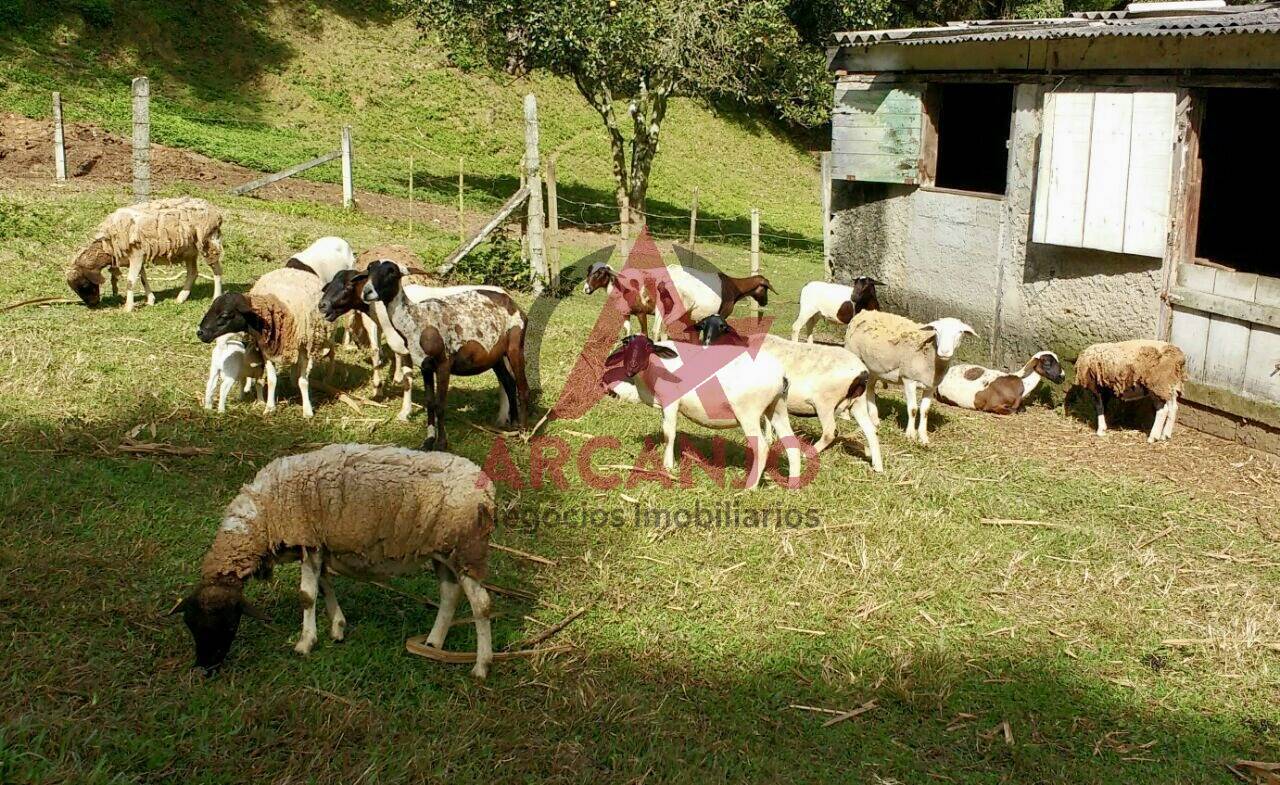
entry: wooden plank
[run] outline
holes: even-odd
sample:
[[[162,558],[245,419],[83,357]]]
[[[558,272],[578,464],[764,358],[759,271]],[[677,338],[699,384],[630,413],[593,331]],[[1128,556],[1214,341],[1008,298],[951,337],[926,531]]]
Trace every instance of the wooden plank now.
[[[1280,403],[1280,373],[1276,370],[1280,360],[1280,326],[1271,326],[1254,323],[1250,327],[1249,349],[1243,386],[1244,394]],[[1254,299],[1256,305],[1280,308],[1280,278],[1259,275]]]
[[[1133,98],[1131,146],[1128,169],[1123,252],[1147,256],[1163,256],[1167,243],[1170,224],[1169,208],[1171,195],[1176,117],[1176,94],[1172,91],[1134,93]]]
[[[288,168],[279,172],[262,177],[231,189],[229,193],[233,195],[241,195],[251,192],[269,184],[286,178],[341,157],[343,151],[339,149]]]
[[[837,88],[832,133],[832,177],[865,181],[907,183],[918,183],[923,115],[923,86],[918,84],[902,84],[889,87],[866,84]]]
[[[1210,323],[1205,377],[1208,383],[1232,391],[1242,391],[1249,343],[1250,326],[1247,321],[1215,313]],[[1257,275],[1218,270],[1213,289],[1215,295],[1249,304],[1253,303],[1257,282]]]
[[[1053,115],[1054,128],[1051,155],[1047,157],[1049,184],[1044,242],[1077,247],[1082,246],[1084,234],[1084,217],[1089,167],[1090,143],[1094,95],[1090,93],[1059,92],[1051,95],[1055,104]]]
[[[448,274],[460,260],[473,250],[526,200],[529,196],[529,188],[525,186],[517,190],[487,222],[447,257],[437,270],[437,274],[442,276]]]
[[[1208,294],[1180,286],[1171,288],[1170,299],[1177,306],[1250,323],[1280,328],[1280,307],[1266,304],[1245,301],[1217,294]]]
[[[1048,208],[1050,197],[1050,174],[1054,143],[1054,120],[1056,109],[1056,94],[1046,93],[1043,100],[1041,140],[1037,167],[1032,226],[1032,241],[1038,243],[1046,243],[1048,219],[1049,213]]]
[[[55,180],[64,182],[67,178],[62,109],[60,92],[56,91],[52,92],[53,110],[54,155],[55,165]]]
[[[150,200],[151,190],[149,98],[150,98],[149,79],[145,76],[132,79],[132,108],[133,112],[132,143],[132,166],[134,203]]]
[[[925,87],[921,128],[920,157],[919,161],[920,181],[924,186],[933,186],[936,182],[938,147],[938,126],[940,121],[942,92],[938,84]]]
[[[526,220],[531,279],[534,293],[539,295],[550,280],[545,251],[545,218],[542,175],[539,145],[539,127],[536,98],[532,92],[524,96],[525,142],[525,174],[529,193]]]
[[[1133,96],[1125,93],[1107,92],[1097,94],[1094,101],[1090,139],[1090,149],[1084,220],[1083,246],[1113,252],[1121,252],[1125,244],[1125,217],[1134,105]]]
[[[1173,293],[1180,288],[1212,294],[1214,280],[1217,273],[1215,269],[1197,265],[1181,264],[1178,273],[1179,286],[1171,287],[1169,301],[1173,308],[1170,341],[1181,348],[1187,356],[1188,373],[1191,378],[1204,380],[1209,328],[1211,317],[1209,313],[1180,306]]]
[[[1262,401],[1210,385],[1188,380],[1184,389],[1183,398],[1238,417],[1259,422],[1274,428],[1280,428],[1280,407],[1269,401]]]
[[[343,205],[344,209],[350,209],[354,207],[353,160],[352,142],[350,126],[343,126],[341,131],[340,144],[342,183]]]
[[[831,187],[832,164],[830,152],[823,152],[821,156],[820,169],[820,199],[822,214],[823,248],[824,267],[826,280],[832,280],[832,242],[830,221],[831,217],[832,192]],[[693,250],[694,228],[694,216],[696,216],[696,199],[697,193],[696,188],[694,194],[695,199],[694,204],[695,213],[691,214],[690,237],[689,248]]]
[[[913,184],[919,179],[915,160],[906,161],[886,156],[847,155],[838,153],[832,153],[833,175],[836,179]]]
[[[843,143],[872,142],[878,142],[883,137],[884,131],[883,125],[875,124],[860,126],[833,124],[832,135],[833,141],[837,140]],[[909,126],[895,128],[894,133],[903,140],[919,140],[924,136],[919,128]]]

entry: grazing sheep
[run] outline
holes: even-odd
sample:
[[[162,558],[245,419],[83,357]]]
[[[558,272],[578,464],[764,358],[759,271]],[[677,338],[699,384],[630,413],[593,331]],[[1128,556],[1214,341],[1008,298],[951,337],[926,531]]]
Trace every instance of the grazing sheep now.
[[[620,347],[606,359],[602,384],[612,397],[663,410],[662,428],[665,441],[664,466],[669,472],[675,468],[674,447],[679,414],[700,425],[714,429],[741,428],[754,458],[746,480],[746,489],[758,487],[768,453],[761,431],[761,421],[767,418],[781,439],[791,441],[786,446],[790,479],[800,477],[800,454],[791,429],[786,405],[787,381],[779,361],[765,352],[737,346],[713,346],[709,348],[671,342],[654,343],[647,336],[637,335],[624,338]],[[681,379],[681,368],[688,365],[685,374],[693,373],[696,378]]]
[[[1050,351],[1041,351],[1032,356],[1018,373],[1009,373],[969,364],[950,365],[938,389],[938,399],[945,403],[963,408],[1004,415],[1011,414],[1019,410],[1023,402],[1045,378],[1056,384],[1061,384],[1065,377],[1056,354]]]
[[[855,278],[852,286],[818,281],[809,282],[801,289],[799,313],[792,327],[792,341],[806,340],[813,343],[813,329],[819,318],[836,324],[847,325],[857,313],[863,310],[879,310],[879,303],[876,294],[876,286],[885,286],[880,282],[864,275]]]
[[[323,590],[333,641],[345,638],[346,620],[335,595],[331,574],[370,581],[415,572],[433,564],[440,581],[440,606],[427,643],[442,649],[462,590],[466,593],[475,620],[477,647],[473,676],[485,679],[492,657],[489,596],[481,582],[487,574],[489,539],[494,523],[494,485],[472,461],[454,455],[421,452],[395,446],[335,444],[307,453],[276,459],[261,469],[228,506],[212,544],[203,560],[199,586],[177,606],[195,642],[196,666],[211,672],[222,664],[229,651],[243,613],[262,617],[244,598],[244,587],[249,578],[269,575],[275,564],[301,561],[302,630],[294,651],[308,655],[316,641],[316,601]]]
[[[370,266],[361,294],[366,304],[380,303],[385,309],[389,337],[393,332],[402,339],[415,366],[422,370],[429,429],[422,449],[448,449],[444,415],[451,374],[470,376],[493,370],[500,383],[497,423],[501,428],[510,425],[514,411],[522,429],[527,425],[529,392],[524,363],[524,346],[527,318],[512,298],[504,292],[485,289],[468,290],[418,303],[410,302],[401,284],[403,273],[393,261],[377,261]]]
[[[1080,353],[1075,366],[1075,383],[1091,392],[1095,403],[1097,418],[1097,435],[1106,435],[1105,407],[1107,399],[1114,396],[1124,400],[1134,400],[1146,397],[1154,398],[1160,405],[1148,438],[1149,443],[1170,439],[1176,421],[1179,396],[1187,377],[1185,356],[1181,349],[1170,343],[1153,340],[1132,340],[1123,342],[1093,344]]]
[[[334,236],[326,236],[315,241],[305,249],[294,254],[285,263],[285,268],[296,269],[315,274],[320,280],[322,285],[329,282],[339,271],[355,269],[356,259],[349,244],[344,239]]]
[[[247,393],[251,387],[255,389],[259,400],[262,400],[263,391],[260,382],[262,378],[264,362],[255,341],[239,333],[228,333],[217,338],[213,347],[203,403],[205,409],[211,409],[215,387],[220,386],[217,412],[222,413],[226,411],[226,401],[229,391],[235,387],[240,387],[243,393]]]
[[[198,326],[197,337],[206,344],[227,333],[245,332],[253,337],[264,359],[267,384],[266,413],[275,411],[278,368],[297,368],[296,377],[302,400],[304,417],[314,416],[309,394],[309,375],[315,360],[332,351],[329,326],[318,309],[322,288],[316,275],[296,269],[281,268],[267,273],[256,282],[247,294],[229,293],[215,299]]]
[[[945,374],[962,336],[976,334],[971,327],[957,319],[947,317],[923,325],[901,316],[881,311],[865,310],[854,316],[846,331],[845,348],[854,353],[867,367],[870,373],[868,388],[873,397],[877,380],[902,383],[907,407],[906,437],[923,445],[928,445],[927,422],[935,390]],[[873,398],[869,409],[875,424],[879,421],[878,407]],[[917,392],[922,394],[917,408]]]
[[[134,287],[141,279],[149,306],[155,303],[155,297],[147,281],[144,265],[148,263],[184,264],[188,274],[176,302],[185,302],[197,277],[197,261],[202,253],[213,273],[215,299],[221,294],[221,233],[222,213],[203,199],[179,197],[151,201],[117,209],[98,226],[88,244],[80,250],[66,272],[66,282],[85,304],[95,307],[100,301],[100,290],[105,281],[102,271],[109,268],[113,295],[118,293],[119,267],[128,264],[127,287],[124,310],[132,311],[134,302]]]

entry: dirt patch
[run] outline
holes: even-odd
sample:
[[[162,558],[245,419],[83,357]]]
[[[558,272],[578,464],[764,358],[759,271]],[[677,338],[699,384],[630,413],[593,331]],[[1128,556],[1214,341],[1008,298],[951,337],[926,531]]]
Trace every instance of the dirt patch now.
[[[87,185],[100,184],[127,185],[132,182],[132,153],[130,140],[89,124],[73,123],[63,127],[69,180]],[[52,121],[32,119],[9,113],[0,113],[0,178],[51,182],[54,174]],[[185,183],[218,189],[229,189],[259,177],[264,173],[185,150],[152,143],[151,166],[153,181],[158,185]],[[421,201],[410,202],[406,199],[358,189],[355,200],[363,213],[390,219],[429,222],[452,228],[457,222],[457,209]],[[253,197],[278,201],[304,201],[341,205],[341,185],[288,178],[256,190]],[[477,227],[489,218],[487,213],[472,212],[465,215],[468,227]],[[562,238],[579,234],[597,241],[603,236],[561,229]]]

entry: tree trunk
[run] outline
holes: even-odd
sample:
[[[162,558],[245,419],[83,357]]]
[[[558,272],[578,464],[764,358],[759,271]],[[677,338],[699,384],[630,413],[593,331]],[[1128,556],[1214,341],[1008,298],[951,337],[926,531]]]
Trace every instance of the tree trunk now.
[[[628,191],[629,177],[626,156],[626,145],[614,114],[612,96],[608,87],[600,81],[582,72],[574,71],[574,77],[576,86],[587,101],[600,115],[610,138],[612,158],[612,167],[615,180],[615,202],[619,210],[620,218]]]

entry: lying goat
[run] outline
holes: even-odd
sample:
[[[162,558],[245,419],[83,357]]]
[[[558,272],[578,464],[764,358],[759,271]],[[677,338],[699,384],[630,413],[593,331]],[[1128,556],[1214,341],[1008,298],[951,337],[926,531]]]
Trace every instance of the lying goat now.
[[[1056,384],[1061,384],[1065,377],[1056,354],[1048,350],[1034,354],[1017,374],[1009,373],[969,364],[951,365],[938,388],[938,399],[945,403],[963,408],[1004,415],[1011,414],[1019,410],[1023,402],[1036,388],[1042,379],[1047,379]]]

